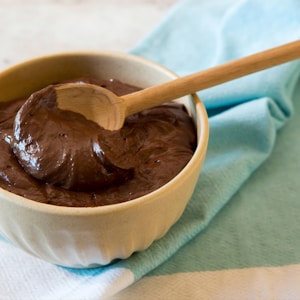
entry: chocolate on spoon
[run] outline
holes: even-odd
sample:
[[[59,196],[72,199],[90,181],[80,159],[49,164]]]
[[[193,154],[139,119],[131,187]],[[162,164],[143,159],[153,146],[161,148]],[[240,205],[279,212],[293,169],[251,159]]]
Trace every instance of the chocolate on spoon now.
[[[75,113],[71,111],[64,111],[57,109],[55,91],[53,86],[49,86],[32,94],[20,108],[14,120],[13,134],[11,142],[12,151],[27,174],[40,181],[49,184],[61,187],[68,190],[83,191],[93,190],[119,183],[130,179],[133,175],[134,171],[132,167],[123,167],[118,165],[114,156],[111,157],[103,148],[102,144],[103,136],[103,129],[99,131],[99,126],[93,122],[85,119],[83,115]]]

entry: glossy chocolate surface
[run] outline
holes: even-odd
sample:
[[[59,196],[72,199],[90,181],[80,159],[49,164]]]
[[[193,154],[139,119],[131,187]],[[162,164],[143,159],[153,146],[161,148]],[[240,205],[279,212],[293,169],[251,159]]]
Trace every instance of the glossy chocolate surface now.
[[[107,131],[76,113],[57,109],[54,89],[50,86],[31,95],[28,99],[18,100],[0,104],[0,187],[33,200],[54,205],[87,207],[105,205],[127,201],[146,194],[162,186],[179,173],[191,158],[196,146],[196,134],[193,122],[182,105],[170,103],[153,108],[131,116],[127,118],[123,127],[117,131]],[[92,80],[80,79],[90,83],[98,84],[111,90],[118,95],[123,95],[139,89],[115,80]]]

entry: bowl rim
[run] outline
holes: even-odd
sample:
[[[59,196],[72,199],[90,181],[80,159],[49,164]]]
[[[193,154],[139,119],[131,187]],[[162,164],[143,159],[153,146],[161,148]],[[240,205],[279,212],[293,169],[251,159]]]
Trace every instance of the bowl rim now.
[[[200,118],[200,126],[201,132],[198,138],[197,146],[191,159],[186,165],[178,174],[165,184],[159,188],[147,194],[137,198],[123,202],[101,206],[89,207],[70,207],[44,203],[33,200],[27,198],[13,193],[2,188],[0,190],[7,200],[15,204],[24,208],[49,214],[69,216],[86,216],[110,214],[119,211],[129,210],[133,206],[154,200],[154,199],[171,185],[175,184],[183,176],[195,165],[196,161],[204,158],[208,144],[209,131],[208,116],[204,104],[196,94],[186,95],[192,97],[196,112]],[[36,57],[16,64],[0,72],[0,78],[5,75],[15,71],[15,70],[46,59],[53,59],[57,58],[81,56],[83,57],[92,56],[98,57],[103,56],[111,57],[113,55],[125,59],[133,60],[145,64],[152,65],[150,66],[164,71],[171,78],[175,79],[178,75],[166,67],[146,58],[138,56],[133,54],[114,51],[69,51],[67,52],[60,52]]]

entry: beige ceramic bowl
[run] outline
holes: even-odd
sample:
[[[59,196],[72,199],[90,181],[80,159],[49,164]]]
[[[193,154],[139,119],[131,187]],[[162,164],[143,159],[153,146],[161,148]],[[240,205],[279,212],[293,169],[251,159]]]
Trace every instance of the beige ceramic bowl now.
[[[204,160],[207,146],[209,129],[206,111],[199,98],[194,95],[178,99],[185,103],[194,118],[198,134],[198,146],[191,160],[181,172],[175,178],[159,189],[142,197],[124,203],[101,207],[87,208],[77,208],[63,207],[39,203],[0,189],[0,234],[16,246],[37,257],[55,264],[71,267],[92,267],[100,265],[105,265],[117,258],[128,258],[133,252],[143,250],[150,246],[154,241],[162,237],[181,216],[192,194]],[[132,55],[108,52],[92,53],[68,53],[42,57],[25,62],[0,73],[0,102],[27,96],[33,92],[51,83],[83,76],[89,76],[99,78],[116,78],[127,83],[142,87],[145,87],[164,82],[176,77],[174,73],[161,66],[147,60]]]

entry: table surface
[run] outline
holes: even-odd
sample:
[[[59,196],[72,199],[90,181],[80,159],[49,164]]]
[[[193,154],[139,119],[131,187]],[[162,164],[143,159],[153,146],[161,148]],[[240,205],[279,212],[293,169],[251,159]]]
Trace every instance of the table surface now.
[[[154,28],[172,6],[179,1],[173,0],[76,0],[43,0],[39,1],[31,0],[0,0],[0,35],[1,39],[0,56],[0,70],[33,57],[60,52],[79,50],[111,50],[124,52],[132,47],[150,31]]]

